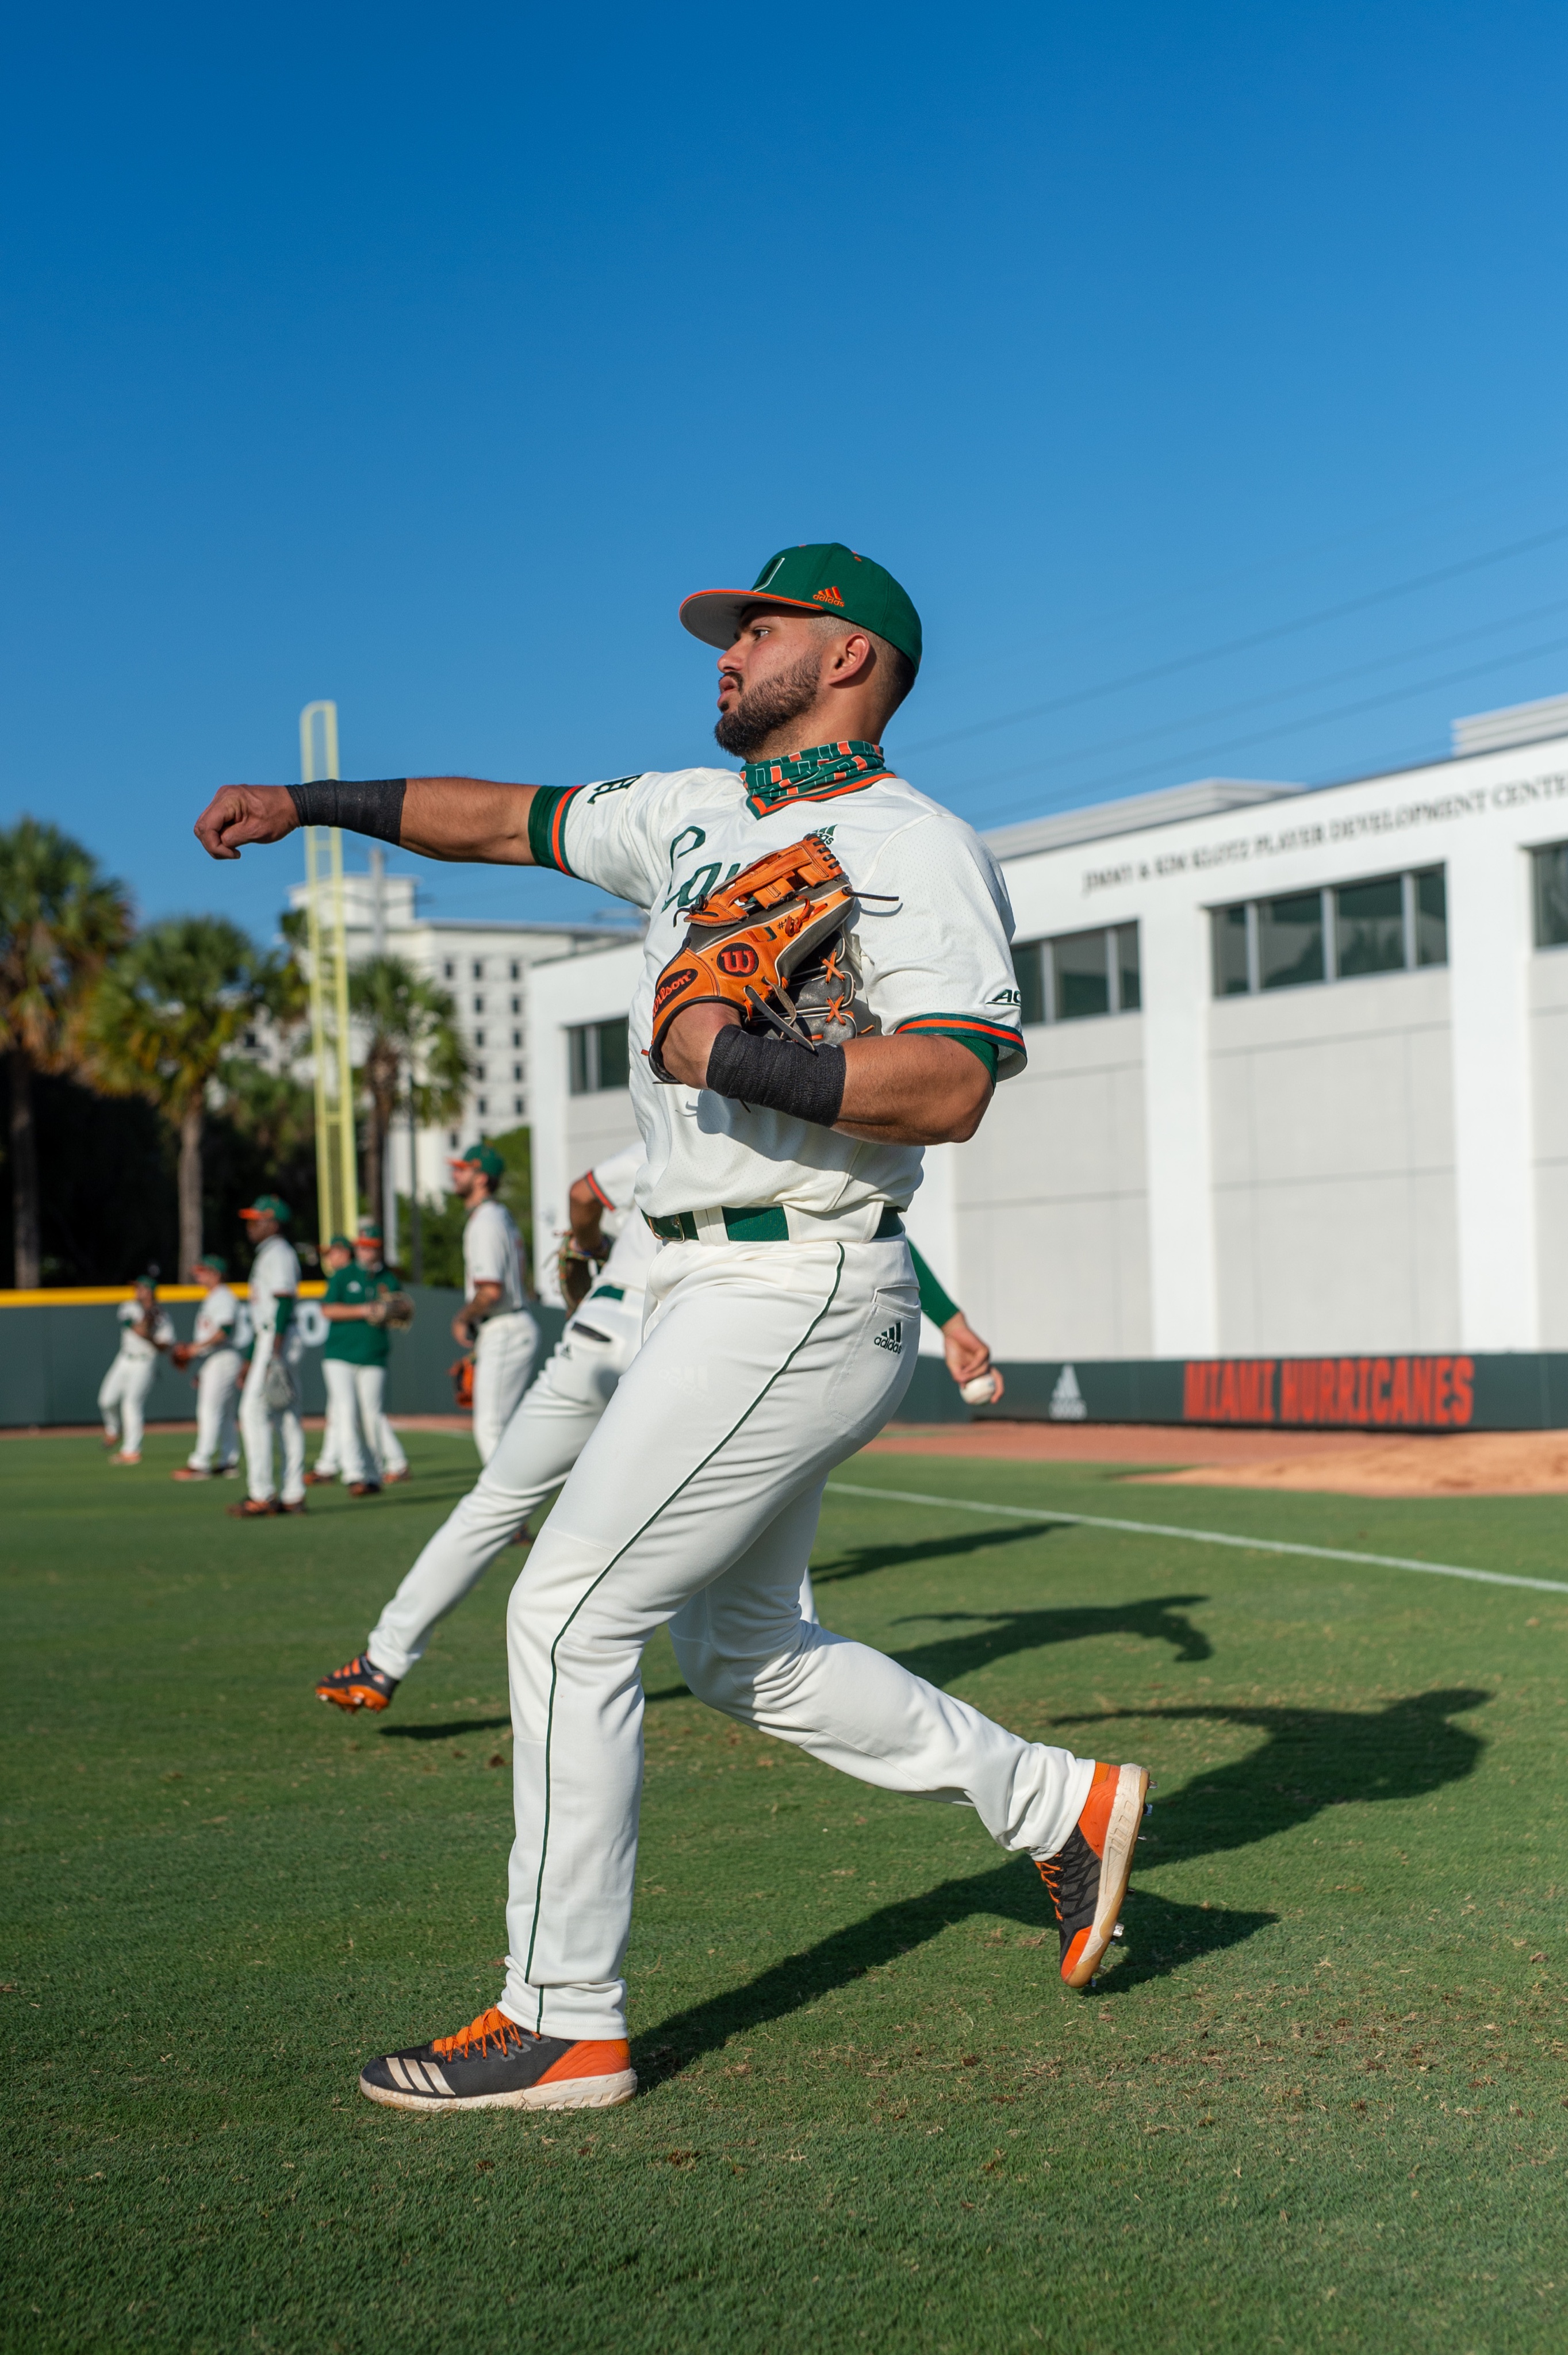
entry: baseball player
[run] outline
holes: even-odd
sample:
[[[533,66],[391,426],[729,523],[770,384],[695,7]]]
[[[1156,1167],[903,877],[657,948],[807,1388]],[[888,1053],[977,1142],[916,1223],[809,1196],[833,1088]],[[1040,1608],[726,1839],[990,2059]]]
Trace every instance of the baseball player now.
[[[464,1308],[453,1320],[452,1332],[462,1347],[474,1350],[473,1435],[482,1464],[487,1463],[528,1384],[539,1339],[539,1327],[524,1303],[519,1238],[510,1214],[495,1195],[506,1166],[496,1148],[481,1141],[450,1162],[453,1189],[469,1206],[464,1231]]]
[[[249,1303],[255,1340],[241,1397],[240,1419],[245,1451],[249,1493],[245,1499],[226,1508],[230,1517],[245,1519],[305,1512],[304,1490],[304,1438],[294,1370],[300,1353],[298,1336],[292,1330],[300,1279],[300,1261],[281,1230],[293,1219],[288,1206],[276,1195],[263,1194],[241,1212],[256,1247],[249,1279]],[[281,1497],[274,1484],[273,1433],[281,1446],[283,1471]]]
[[[220,1254],[208,1255],[192,1270],[192,1280],[202,1287],[206,1296],[197,1310],[190,1345],[176,1345],[170,1355],[181,1369],[197,1367],[197,1432],[196,1444],[185,1465],[176,1469],[171,1476],[178,1482],[204,1481],[220,1473],[227,1477],[236,1470],[239,1458],[237,1405],[245,1366],[239,1346],[240,1302],[227,1282],[227,1262]]]
[[[750,590],[702,591],[681,608],[687,628],[721,649],[719,742],[745,765],[627,775],[577,788],[525,788],[457,777],[220,791],[196,829],[216,858],[311,823],[338,823],[430,856],[549,867],[588,879],[646,912],[645,961],[630,1014],[633,1103],[648,1154],[635,1199],[663,1245],[649,1273],[644,1343],[589,1440],[516,1584],[507,1616],[517,1823],[507,1910],[509,1955],[500,1998],[461,2031],[371,2061],[359,2082],[368,2098],[410,2109],[606,2107],[633,2094],[624,1987],[641,1781],[641,1651],[666,1624],[688,1686],[712,1705],[881,1789],[969,1805],[1001,1848],[1036,1859],[1058,1919],[1062,1979],[1086,1985],[1117,1925],[1147,1791],[1147,1774],[1020,1739],[884,1657],[803,1618],[798,1597],[827,1476],[895,1412],[909,1380],[920,1306],[901,1214],[918,1183],[923,1146],[975,1135],[997,1082],[1024,1066],[1007,897],[996,863],[972,831],[889,769],[878,739],[913,678],[922,645],[913,605],[886,570],[835,543],[782,550]]]
[[[175,1345],[175,1331],[167,1314],[157,1306],[155,1270],[135,1280],[133,1300],[122,1304],[116,1314],[121,1329],[118,1351],[97,1393],[105,1447],[115,1451],[110,1460],[120,1466],[140,1464],[146,1398],[155,1377],[159,1355]]]
[[[406,1460],[386,1421],[383,1398],[391,1342],[387,1322],[388,1304],[399,1297],[398,1285],[382,1263],[380,1228],[374,1221],[363,1221],[351,1253],[352,1263],[333,1268],[322,1305],[331,1330],[324,1350],[324,1371],[329,1400],[328,1425],[351,1497],[361,1497],[380,1493],[384,1455],[389,1444],[391,1466],[406,1474]]]
[[[600,1270],[567,1321],[560,1341],[510,1418],[477,1483],[424,1548],[372,1630],[364,1651],[316,1685],[316,1697],[347,1709],[383,1710],[424,1649],[431,1631],[474,1587],[496,1555],[527,1533],[529,1516],[568,1476],[641,1344],[646,1276],[658,1247],[645,1221],[633,1210],[634,1188],[645,1156],[640,1143],[596,1166],[572,1185],[569,1197],[571,1229],[562,1263]],[[602,1224],[606,1212],[616,1218],[621,1231],[606,1252]]]

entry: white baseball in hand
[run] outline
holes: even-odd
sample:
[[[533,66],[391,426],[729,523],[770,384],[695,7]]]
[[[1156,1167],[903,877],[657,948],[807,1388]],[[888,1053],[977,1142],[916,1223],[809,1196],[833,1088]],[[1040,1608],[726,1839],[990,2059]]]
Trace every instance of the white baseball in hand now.
[[[985,1371],[961,1385],[960,1395],[965,1403],[974,1407],[992,1403],[999,1393],[1000,1387],[995,1368],[987,1368]]]

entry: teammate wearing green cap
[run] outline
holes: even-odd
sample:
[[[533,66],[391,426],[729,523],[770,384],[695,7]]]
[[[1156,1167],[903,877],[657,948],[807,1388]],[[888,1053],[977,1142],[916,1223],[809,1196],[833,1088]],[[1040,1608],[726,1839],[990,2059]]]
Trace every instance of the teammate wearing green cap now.
[[[464,1306],[453,1321],[453,1337],[474,1352],[473,1435],[482,1464],[487,1463],[527,1387],[539,1341],[539,1327],[525,1305],[520,1242],[514,1220],[496,1195],[506,1166],[498,1150],[481,1141],[450,1161],[453,1188],[468,1207],[464,1233]]]
[[[885,570],[837,543],[781,551],[749,590],[704,591],[681,609],[687,628],[720,648],[718,741],[744,766],[646,772],[557,790],[452,777],[221,791],[196,827],[216,858],[315,823],[342,824],[431,857],[554,868],[596,883],[647,914],[645,964],[629,1015],[632,1101],[648,1156],[635,1201],[663,1245],[649,1272],[644,1341],[577,1462],[514,1590],[508,1618],[516,1822],[507,1913],[509,1954],[499,1998],[460,2032],[379,2057],[360,2075],[368,2098],[411,2109],[600,2107],[633,2094],[623,1970],[630,1928],[641,1777],[643,1646],[665,1625],[689,1687],[711,1705],[880,1789],[968,1806],[1002,1849],[1036,1860],[1059,1923],[1061,1980],[1087,1985],[1118,1923],[1147,1784],[1145,1772],[1023,1740],[878,1653],[805,1619],[799,1597],[827,1477],[898,1409],[912,1371],[921,1308],[901,1214],[920,1182],[923,1147],[975,1135],[997,1082],[1024,1067],[1008,896],[996,863],[973,832],[889,767],[880,740],[919,666],[922,639],[912,604]],[[692,909],[756,868],[743,927],[764,944],[795,937],[816,956],[784,1022],[718,994],[688,997]],[[733,927],[705,967],[723,975],[756,970],[759,951]],[[818,1027],[801,1025],[805,986],[817,987]]]

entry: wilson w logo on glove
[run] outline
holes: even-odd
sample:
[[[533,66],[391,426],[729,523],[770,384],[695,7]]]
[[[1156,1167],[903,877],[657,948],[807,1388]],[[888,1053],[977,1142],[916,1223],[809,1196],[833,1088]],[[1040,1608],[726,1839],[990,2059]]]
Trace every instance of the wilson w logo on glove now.
[[[660,974],[654,997],[650,1069],[660,1081],[672,1079],[659,1052],[673,1020],[691,1005],[717,1003],[731,1006],[750,1030],[770,1030],[812,1052],[822,1042],[836,1045],[880,1028],[862,996],[850,938],[859,902],[836,857],[821,836],[815,835],[757,860],[694,905],[683,945]]]

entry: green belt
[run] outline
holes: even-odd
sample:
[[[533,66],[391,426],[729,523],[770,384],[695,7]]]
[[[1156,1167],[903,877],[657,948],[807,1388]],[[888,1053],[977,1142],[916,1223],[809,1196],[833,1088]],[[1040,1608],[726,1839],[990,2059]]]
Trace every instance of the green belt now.
[[[721,1212],[729,1240],[735,1242],[781,1241],[790,1240],[785,1210],[776,1206],[759,1208],[724,1208]],[[647,1223],[657,1238],[666,1241],[696,1241],[699,1237],[694,1213],[682,1213],[661,1218],[647,1217]],[[901,1214],[891,1205],[885,1205],[872,1240],[881,1241],[904,1234]]]
[[[603,1298],[620,1300],[624,1298],[624,1287],[613,1284],[599,1284],[587,1295],[587,1299]]]

